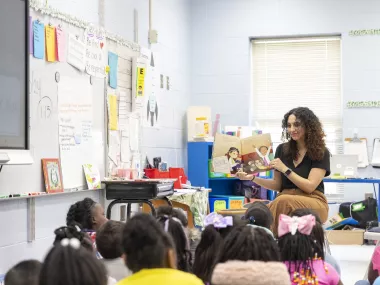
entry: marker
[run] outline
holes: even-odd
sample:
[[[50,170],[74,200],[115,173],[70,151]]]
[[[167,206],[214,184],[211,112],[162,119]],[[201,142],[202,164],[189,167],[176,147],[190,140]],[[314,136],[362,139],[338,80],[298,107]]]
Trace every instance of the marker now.
[[[0,199],[5,199],[9,198],[9,195],[0,195]]]
[[[19,197],[22,195],[18,194],[12,194],[8,196],[10,197],[8,198],[12,198]]]

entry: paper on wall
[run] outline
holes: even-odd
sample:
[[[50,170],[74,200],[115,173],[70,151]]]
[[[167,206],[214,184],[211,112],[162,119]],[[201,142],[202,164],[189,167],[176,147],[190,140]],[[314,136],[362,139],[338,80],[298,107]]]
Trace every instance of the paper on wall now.
[[[121,162],[126,163],[131,161],[131,155],[129,139],[130,138],[122,136],[121,141]]]
[[[61,62],[65,61],[66,59],[66,35],[62,28],[63,27],[58,26],[56,29],[56,33],[57,49],[57,60]]]
[[[86,66],[86,72],[90,75],[100,78],[106,78],[106,72],[105,68],[107,64],[106,41],[105,35],[102,31],[95,28],[91,26],[85,30],[85,38],[86,50],[85,54]]]
[[[69,64],[77,68],[78,70],[83,71],[85,70],[85,56],[86,48],[85,44],[78,39],[75,35],[71,34],[69,34],[68,39],[67,61]]]
[[[109,149],[108,156],[115,165],[118,165],[119,160],[118,158],[120,155],[120,135],[119,131],[109,131]]]
[[[108,64],[110,68],[109,75],[109,84],[111,88],[116,89],[117,87],[117,82],[118,64],[118,55],[114,53],[110,52],[108,52]]]
[[[115,95],[108,95],[108,105],[109,123],[109,129],[113,131],[118,130],[118,113],[117,108],[118,110],[117,103],[117,96]]]
[[[46,26],[45,27],[46,47],[46,53],[47,61],[50,62],[55,62],[56,60],[56,30],[54,26],[48,25]]]
[[[34,20],[36,21],[33,21],[33,54],[35,58],[42,59],[44,58],[45,50],[45,39],[44,28],[44,24],[38,20]]]
[[[138,151],[139,149],[139,119],[135,117],[131,116],[133,117],[130,117],[130,133],[129,137],[130,141],[130,149],[133,151]]]

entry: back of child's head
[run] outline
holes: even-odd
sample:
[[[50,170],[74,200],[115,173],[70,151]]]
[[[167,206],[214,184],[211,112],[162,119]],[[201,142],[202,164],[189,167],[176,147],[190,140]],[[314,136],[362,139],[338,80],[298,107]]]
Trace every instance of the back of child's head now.
[[[78,239],[83,247],[88,250],[92,252],[93,252],[93,245],[91,239],[86,233],[82,232],[80,228],[77,226],[64,226],[59,228],[54,231],[55,237],[55,241],[54,239],[53,245],[57,245],[58,244],[64,239],[69,239],[74,238]]]
[[[121,222],[117,221],[112,221],[111,220],[103,224],[97,232],[96,235],[96,245],[98,251],[104,259],[114,259],[122,257],[122,235],[125,224]]]
[[[188,220],[186,216],[183,211],[184,210],[178,209],[176,209],[171,206],[161,206],[157,208],[157,216],[168,216],[179,219],[184,227],[187,227],[188,225]]]
[[[315,223],[315,217],[312,215],[308,215],[300,217],[291,217],[284,215],[280,215],[278,231],[278,242],[280,249],[282,260],[294,265],[297,271],[304,269],[310,268],[313,260],[316,257],[324,259],[323,248],[317,243],[311,234]]]
[[[45,259],[40,275],[40,280],[39,285],[82,285],[86,284],[97,285],[107,285],[107,273],[103,264],[89,251],[80,245],[80,241],[74,238],[70,239],[64,239],[52,248]]]
[[[36,260],[27,260],[19,263],[13,267],[6,273],[4,281],[4,285],[38,285],[39,281],[39,275],[42,267],[42,263]]]
[[[272,235],[265,229],[248,226],[240,226],[233,229],[224,240],[224,245],[219,260],[222,263],[230,260],[251,261],[262,261],[266,262],[273,261],[277,262],[281,260],[279,249],[277,244]]]
[[[88,230],[93,229],[93,218],[92,220],[93,215],[92,212],[93,208],[96,204],[96,202],[90,198],[86,198],[82,200],[75,203],[71,205],[67,214],[66,223],[69,226],[73,226],[77,225],[83,229],[87,229]]]
[[[162,216],[158,216],[157,219],[158,222],[167,233],[169,233],[172,238],[175,245],[177,256],[177,265],[178,269],[187,272],[192,272],[192,263],[191,261],[192,257],[191,253],[189,249],[189,241],[182,223],[178,218],[165,215]]]
[[[244,214],[243,219],[247,221],[250,224],[270,229],[272,225],[274,219],[272,214],[268,207],[263,203],[261,202],[254,202],[246,211],[245,216]]]
[[[296,217],[300,217],[308,215],[313,215],[315,218],[316,223],[315,224],[311,233],[315,240],[320,246],[324,253],[325,243],[325,235],[321,220],[318,214],[314,211],[313,210],[304,208],[305,209],[298,209],[294,211],[290,214],[291,217],[296,216]]]
[[[205,219],[205,227],[201,235],[200,241],[195,251],[195,255],[193,269],[193,273],[203,281],[205,282],[210,282],[211,275],[212,271],[219,259],[220,254],[224,243],[224,239],[233,228],[239,224],[238,219],[231,217],[224,217],[215,213],[210,213]]]
[[[169,259],[170,253],[175,253],[175,247],[170,237],[151,215],[145,214],[137,214],[127,222],[124,228],[122,238],[122,247],[126,257],[126,266],[134,273],[135,273],[143,269],[166,268],[172,268],[172,260]]]

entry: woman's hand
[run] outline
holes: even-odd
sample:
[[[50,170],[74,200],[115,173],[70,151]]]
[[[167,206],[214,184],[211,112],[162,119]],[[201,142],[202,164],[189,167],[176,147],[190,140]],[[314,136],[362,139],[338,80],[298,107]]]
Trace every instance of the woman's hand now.
[[[236,176],[241,180],[252,180],[254,175],[252,174],[248,174],[244,172],[240,171],[236,173]]]
[[[272,169],[276,169],[278,171],[282,173],[285,173],[288,169],[288,167],[278,158],[273,160],[269,164]]]

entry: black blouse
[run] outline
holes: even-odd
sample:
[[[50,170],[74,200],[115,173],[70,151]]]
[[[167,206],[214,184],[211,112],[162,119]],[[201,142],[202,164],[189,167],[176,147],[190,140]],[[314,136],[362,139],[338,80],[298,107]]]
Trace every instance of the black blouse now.
[[[283,150],[284,144],[280,144],[276,149],[275,158],[279,158],[283,163],[295,173],[302,177],[307,179],[312,168],[318,168],[326,170],[325,178],[330,175],[330,154],[328,150],[326,150],[323,158],[321,161],[313,160],[308,156],[306,154],[300,164],[296,168],[294,164],[293,159],[288,159],[286,158]],[[280,193],[283,189],[292,189],[299,188],[291,181],[281,172],[281,180],[282,184]],[[324,185],[323,181],[315,188],[323,193],[324,193]]]

